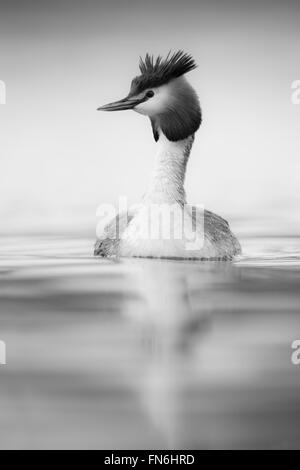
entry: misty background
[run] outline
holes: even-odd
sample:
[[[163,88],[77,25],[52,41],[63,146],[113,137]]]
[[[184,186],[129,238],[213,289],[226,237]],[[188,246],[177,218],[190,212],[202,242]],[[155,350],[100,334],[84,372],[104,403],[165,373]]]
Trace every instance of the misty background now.
[[[58,233],[62,231],[83,232],[94,235],[96,224],[96,209],[100,203],[117,203],[119,195],[127,196],[130,203],[138,202],[146,188],[156,150],[149,120],[133,112],[111,113],[96,113],[96,107],[127,95],[132,77],[139,74],[138,67],[139,56],[147,52],[164,55],[170,50],[182,49],[194,56],[199,67],[187,77],[198,92],[203,112],[203,123],[196,137],[187,173],[186,188],[189,202],[198,203],[230,219],[233,230],[250,234],[254,223],[257,230],[271,234],[299,234],[300,141],[299,137],[300,107],[291,104],[291,82],[300,78],[299,52],[300,48],[300,5],[290,0],[283,3],[267,1],[240,2],[230,1],[116,1],[44,1],[0,0],[0,77],[7,85],[7,105],[0,105],[0,232],[11,233],[35,232]]]

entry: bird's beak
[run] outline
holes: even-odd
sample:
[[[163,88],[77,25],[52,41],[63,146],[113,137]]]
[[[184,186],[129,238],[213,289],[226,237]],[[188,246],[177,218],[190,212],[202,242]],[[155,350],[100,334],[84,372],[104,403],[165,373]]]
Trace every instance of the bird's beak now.
[[[144,100],[138,99],[134,99],[126,97],[127,98],[122,99],[122,100],[110,103],[100,107],[96,110],[105,111],[117,111],[133,109],[136,105],[142,102]]]

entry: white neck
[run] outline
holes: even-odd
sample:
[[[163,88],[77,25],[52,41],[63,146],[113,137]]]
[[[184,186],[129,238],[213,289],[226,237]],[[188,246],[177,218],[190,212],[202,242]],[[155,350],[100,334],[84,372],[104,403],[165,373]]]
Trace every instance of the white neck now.
[[[195,137],[192,135],[185,139],[175,142],[169,141],[161,131],[157,146],[158,144],[158,151],[156,157],[156,162],[148,190],[144,198],[146,202],[155,203],[172,203],[176,202],[184,204],[186,202],[185,197],[184,183],[187,164],[192,145]]]

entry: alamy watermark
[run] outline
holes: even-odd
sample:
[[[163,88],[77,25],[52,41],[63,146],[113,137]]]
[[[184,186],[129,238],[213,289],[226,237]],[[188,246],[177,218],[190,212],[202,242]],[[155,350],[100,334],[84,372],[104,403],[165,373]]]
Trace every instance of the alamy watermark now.
[[[96,234],[98,239],[124,239],[129,236],[141,240],[183,240],[186,250],[198,250],[202,248],[204,244],[204,205],[196,205],[173,203],[159,203],[147,202],[129,206],[126,197],[119,197],[118,209],[112,204],[102,204],[99,206],[96,214],[98,219]],[[134,215],[134,222],[131,223],[132,217],[130,214]]]
[[[0,366],[2,365],[6,365],[6,346],[5,342],[0,340]]]
[[[291,356],[291,361],[293,365],[300,365],[300,340],[294,340],[292,343],[291,348],[294,350]]]
[[[0,105],[5,105],[6,103],[6,83],[4,81],[0,80]]]
[[[294,80],[291,85],[292,94],[291,95],[291,103],[295,105],[299,105],[300,103],[300,80]]]

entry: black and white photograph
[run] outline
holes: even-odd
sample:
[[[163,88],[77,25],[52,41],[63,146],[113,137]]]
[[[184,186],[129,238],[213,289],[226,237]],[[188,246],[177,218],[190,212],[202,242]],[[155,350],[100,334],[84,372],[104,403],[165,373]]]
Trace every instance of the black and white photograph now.
[[[100,464],[139,467],[147,465],[199,465],[201,452],[215,450],[300,450],[300,3],[295,0],[185,0],[0,0],[0,450],[101,450]]]

